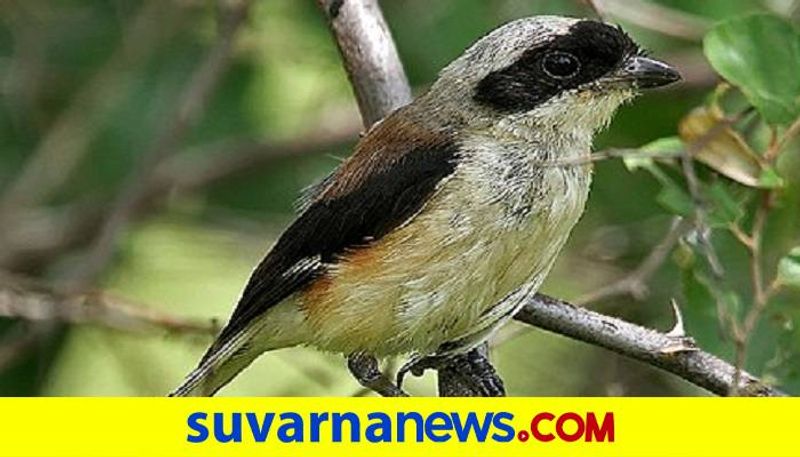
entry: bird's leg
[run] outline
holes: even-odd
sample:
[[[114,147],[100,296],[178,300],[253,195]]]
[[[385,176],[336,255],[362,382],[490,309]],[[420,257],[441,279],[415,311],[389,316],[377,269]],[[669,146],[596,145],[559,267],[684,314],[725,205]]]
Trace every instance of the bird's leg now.
[[[461,354],[453,358],[443,367],[439,369],[438,383],[440,396],[447,397],[466,396],[501,397],[506,395],[504,383],[490,362],[488,356],[488,345],[485,343],[465,354]]]
[[[420,377],[426,369],[436,369],[439,373],[439,386],[440,396],[460,397],[467,396],[496,397],[505,396],[505,390],[503,382],[488,359],[488,347],[485,343],[464,353],[447,352],[430,356],[414,358],[403,366],[397,374],[397,385],[401,387],[404,378],[409,372]]]
[[[435,369],[437,370],[446,366],[449,360],[456,356],[452,354],[447,354],[439,355],[435,354],[433,355],[425,356],[415,355],[398,370],[396,377],[396,385],[401,389],[406,376],[409,372],[416,377],[421,377],[427,369]]]
[[[360,353],[350,355],[347,359],[348,368],[351,373],[361,385],[385,397],[407,397],[409,395],[393,383],[380,371],[377,359],[369,355]]]

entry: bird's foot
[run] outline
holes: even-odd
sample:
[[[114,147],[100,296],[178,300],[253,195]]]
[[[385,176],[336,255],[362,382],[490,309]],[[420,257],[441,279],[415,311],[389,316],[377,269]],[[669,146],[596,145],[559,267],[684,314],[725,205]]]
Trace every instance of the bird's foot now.
[[[369,355],[363,354],[352,354],[347,359],[348,368],[351,373],[362,386],[371,390],[385,397],[405,397],[410,396],[390,380],[380,371],[377,359]]]
[[[470,396],[493,397],[505,396],[505,390],[503,382],[488,359],[485,346],[481,346],[466,353],[456,354],[447,354],[413,358],[398,371],[396,385],[401,388],[405,377],[409,372],[418,377],[428,369],[436,369],[439,373],[439,380],[440,396]],[[446,383],[441,381],[446,378]]]
[[[401,388],[404,382],[406,375],[410,373],[417,377],[421,377],[427,369],[433,369],[438,370],[444,368],[455,355],[450,354],[444,355],[434,355],[426,356],[415,355],[398,370],[396,377],[396,385]]]

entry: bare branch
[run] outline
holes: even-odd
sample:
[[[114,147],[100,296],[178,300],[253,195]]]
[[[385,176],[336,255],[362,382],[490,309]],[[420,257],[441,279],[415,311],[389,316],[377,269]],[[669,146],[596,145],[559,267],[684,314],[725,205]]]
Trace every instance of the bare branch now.
[[[105,293],[97,292],[82,294],[72,294],[26,279],[0,273],[0,316],[4,317],[36,322],[55,322],[75,324],[92,324],[123,331],[139,333],[150,333],[160,331],[167,331],[171,333],[214,335],[217,330],[215,323],[177,317],[142,306],[129,303]]]
[[[514,317],[519,321],[574,339],[610,350],[617,353],[665,370],[718,395],[727,395],[732,388],[737,369],[720,358],[699,350],[677,352],[665,350],[674,347],[678,343],[685,343],[662,333],[615,318],[607,316],[543,295],[537,295],[530,299],[521,311]],[[783,392],[764,384],[752,375],[742,372],[739,381],[738,392],[743,395],[756,396],[785,396]]]
[[[623,295],[630,295],[637,299],[643,299],[647,291],[647,283],[663,264],[669,256],[675,246],[692,225],[681,218],[676,218],[668,232],[662,240],[641,263],[636,269],[623,278],[582,296],[574,301],[578,304],[594,303],[602,300]]]
[[[144,202],[157,200],[169,192],[178,192],[183,193],[206,187],[235,176],[261,168],[281,158],[292,158],[317,153],[325,152],[355,141],[361,129],[360,123],[355,120],[330,131],[320,128],[314,133],[303,136],[295,140],[254,142],[238,141],[234,144],[227,142],[216,146],[201,154],[191,151],[170,158],[158,167]]]
[[[365,125],[370,126],[398,108],[409,103],[412,99],[410,87],[393,40],[376,0],[316,0],[319,6],[327,17],[330,27],[340,51],[349,77],[354,90]]]

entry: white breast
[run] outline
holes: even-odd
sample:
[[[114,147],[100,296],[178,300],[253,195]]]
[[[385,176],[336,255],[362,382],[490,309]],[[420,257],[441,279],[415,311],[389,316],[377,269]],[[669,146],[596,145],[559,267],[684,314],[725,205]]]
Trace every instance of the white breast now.
[[[428,227],[429,258],[412,279],[402,286],[400,322],[398,328],[414,346],[434,349],[441,343],[465,336],[494,324],[496,317],[507,314],[506,309],[489,309],[520,287],[527,286],[527,293],[533,293],[540,286],[584,209],[592,172],[588,165],[563,167],[543,166],[541,159],[588,155],[588,143],[583,150],[532,151],[528,142],[498,143],[482,138],[463,144],[466,152],[455,174],[444,186],[441,192],[414,224]],[[503,307],[512,307],[517,304],[513,300],[504,302]]]

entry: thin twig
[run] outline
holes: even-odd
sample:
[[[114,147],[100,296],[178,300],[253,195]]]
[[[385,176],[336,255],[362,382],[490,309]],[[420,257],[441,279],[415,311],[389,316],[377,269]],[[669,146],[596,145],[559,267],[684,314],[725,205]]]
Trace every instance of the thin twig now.
[[[280,159],[293,158],[333,151],[347,144],[354,142],[361,130],[360,122],[354,121],[341,126],[334,131],[322,129],[289,141],[274,141],[252,142],[237,140],[233,142],[225,142],[199,154],[195,151],[190,151],[171,157],[159,166],[147,192],[148,197],[144,201],[155,200],[168,193],[185,193],[204,188],[225,180],[256,170],[260,170]]]
[[[707,222],[708,218],[705,198],[702,194],[699,178],[698,179],[693,158],[692,156],[694,148],[703,143],[701,141],[689,146],[689,154],[681,158],[681,167],[687,182],[687,185],[694,204],[694,216],[695,232],[699,244],[715,278],[718,280],[724,276],[725,272],[710,238],[711,230]]]
[[[531,298],[515,317],[519,321],[596,346],[602,347],[614,352],[662,369],[676,375],[689,382],[718,395],[727,395],[734,383],[738,381],[738,391],[748,396],[785,396],[783,392],[765,384],[747,372],[741,372],[739,379],[735,379],[736,368],[719,358],[694,347],[684,338],[680,339],[615,318],[607,316],[555,299],[540,295]],[[684,348],[676,351],[677,346]]]
[[[138,333],[166,332],[181,334],[194,334],[211,336],[216,334],[217,326],[214,322],[182,318],[139,305],[134,304],[101,292],[73,294],[33,280],[0,273],[0,317],[19,319],[34,322],[54,322],[76,324],[90,324],[123,331]]]
[[[764,232],[769,214],[773,206],[774,190],[768,189],[762,191],[761,199],[756,210],[751,232],[748,236],[738,224],[731,224],[730,230],[736,238],[747,250],[749,257],[751,284],[753,295],[752,304],[741,324],[735,319],[731,319],[731,326],[736,353],[736,378],[740,377],[746,363],[748,344],[752,334],[759,320],[768,307],[771,298],[782,288],[778,277],[772,280],[768,286],[765,282],[763,268],[764,259],[762,255]],[[777,131],[773,128],[771,141],[764,155],[765,160],[771,165],[775,164],[784,148],[800,133],[800,117],[779,137]],[[734,397],[739,394],[738,383],[734,383],[729,394]]]
[[[643,299],[646,293],[648,283],[651,278],[658,270],[669,256],[675,246],[686,233],[690,226],[688,222],[681,218],[675,218],[668,232],[643,261],[640,265],[624,277],[610,284],[576,298],[575,303],[579,305],[598,302],[607,299],[620,296],[629,295],[637,299]]]
[[[753,302],[741,325],[734,321],[733,334],[736,351],[736,377],[740,377],[747,358],[747,347],[751,336],[759,319],[768,306],[771,292],[765,284],[762,264],[763,260],[762,256],[763,236],[768,214],[771,208],[773,192],[767,189],[763,194],[755,215],[752,232],[749,236],[741,234],[737,236],[747,249],[749,257],[751,284],[753,295]],[[730,392],[731,397],[739,394],[738,383],[734,383]]]
[[[778,156],[788,145],[792,141],[800,134],[800,117],[798,117],[790,127],[786,131],[780,141],[775,142],[775,146],[768,149],[767,153],[765,154],[765,158],[769,161],[774,161]]]
[[[623,158],[626,159],[645,159],[662,160],[674,158],[678,158],[686,154],[684,151],[649,152],[641,149],[619,148],[612,148],[595,152],[590,155],[581,157],[565,158],[559,158],[531,161],[534,165],[545,168],[573,167],[610,160]]]

